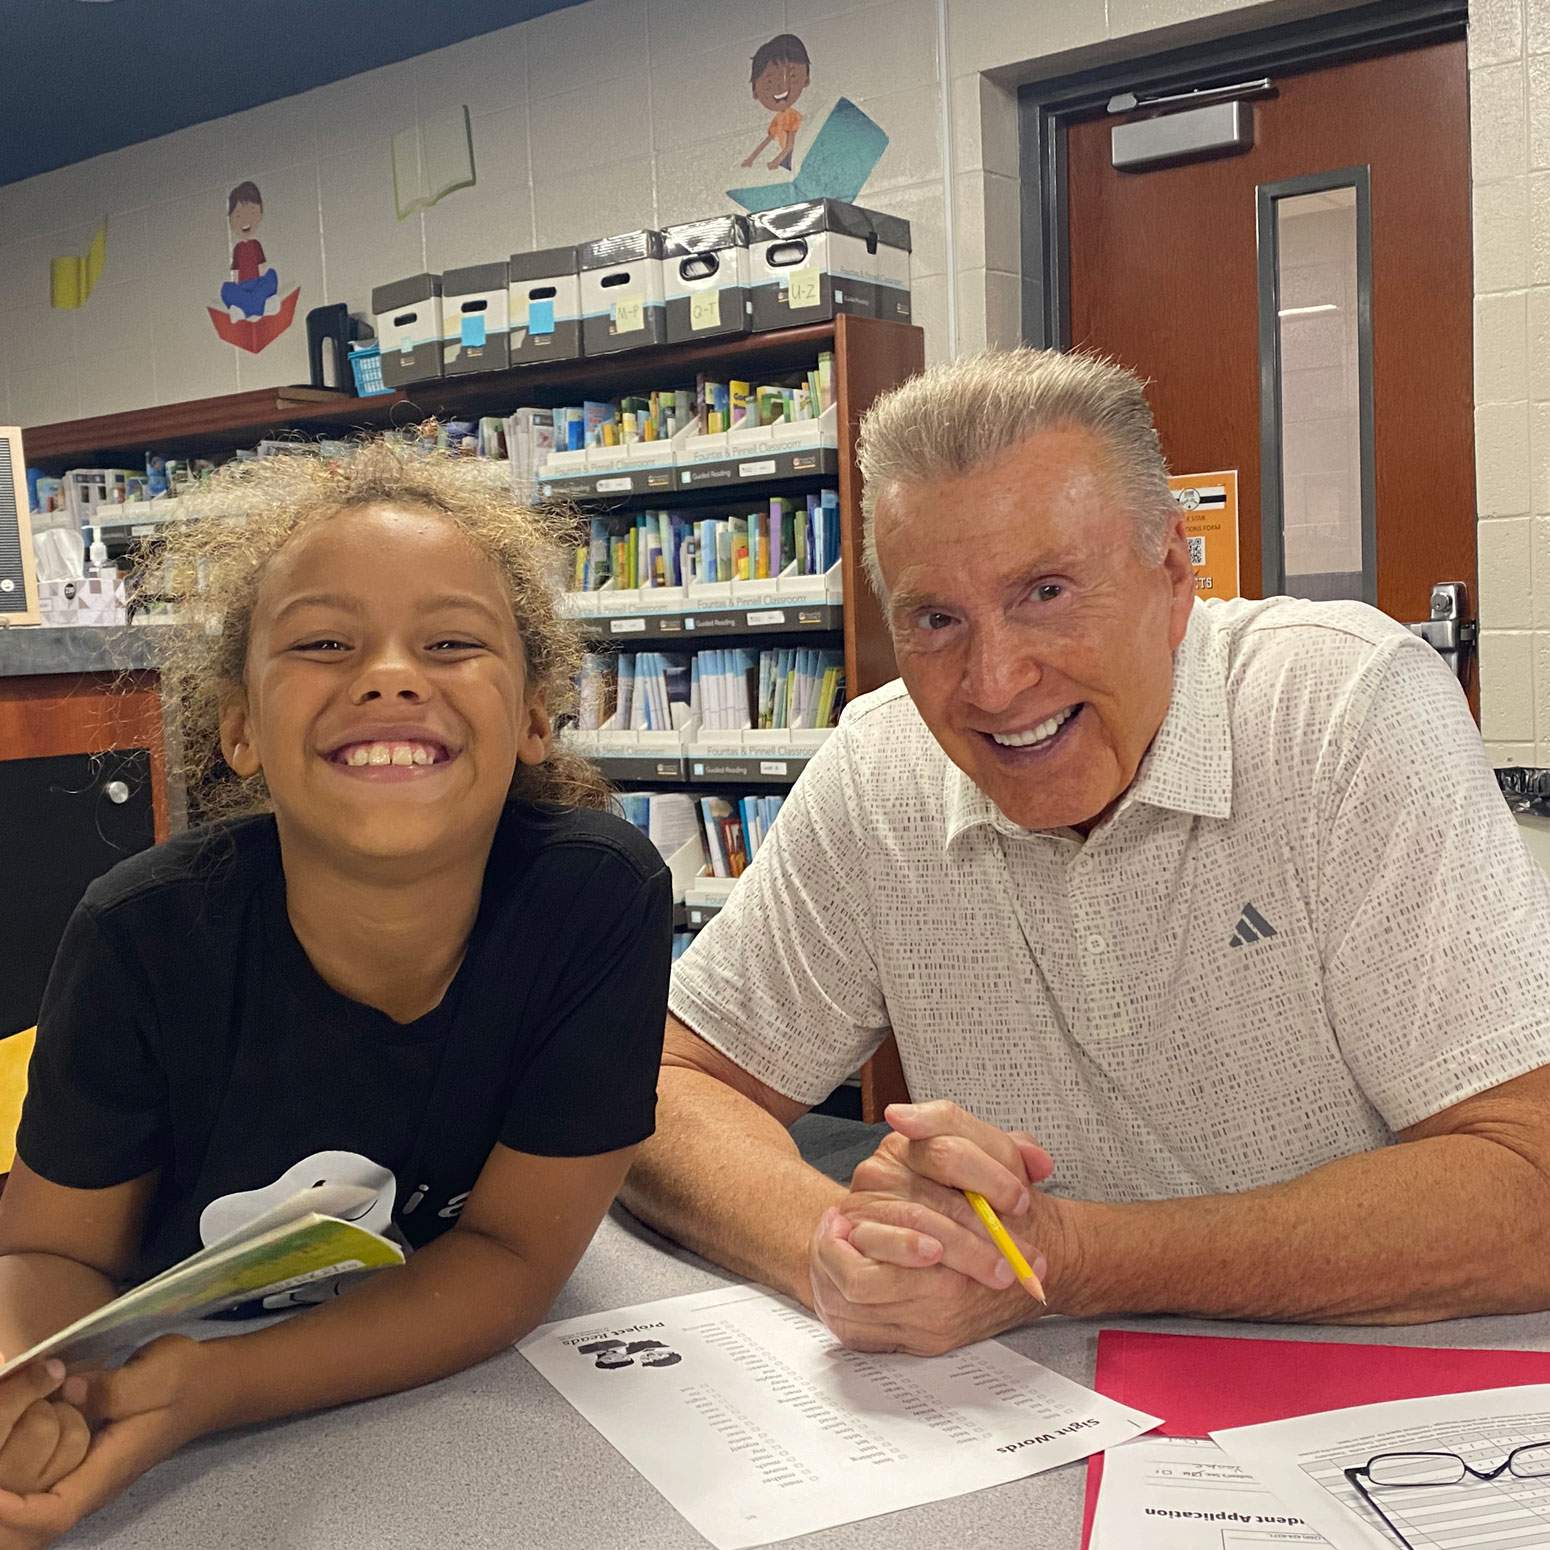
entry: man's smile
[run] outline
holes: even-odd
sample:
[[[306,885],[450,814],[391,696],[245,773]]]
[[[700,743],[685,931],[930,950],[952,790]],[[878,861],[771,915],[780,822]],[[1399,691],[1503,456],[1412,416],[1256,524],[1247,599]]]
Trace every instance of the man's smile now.
[[[976,735],[993,759],[1000,763],[1025,764],[1031,760],[1042,761],[1067,742],[1073,734],[1071,729],[1083,723],[1081,713],[1087,708],[1084,702],[1068,706],[1038,723],[1002,731],[976,730]]]

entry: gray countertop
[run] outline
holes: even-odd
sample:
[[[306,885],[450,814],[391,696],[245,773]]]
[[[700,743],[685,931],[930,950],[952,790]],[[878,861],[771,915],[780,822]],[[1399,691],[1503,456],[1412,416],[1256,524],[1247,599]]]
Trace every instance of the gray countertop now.
[[[255,1550],[654,1550],[706,1550],[704,1542],[514,1350],[429,1387],[314,1416],[202,1441],[151,1472],[59,1543],[105,1550],[206,1550],[225,1544]],[[954,1545],[1023,1550],[1077,1550],[1086,1466],[1078,1464],[996,1488],[782,1542],[796,1550],[933,1550]],[[617,1210],[607,1220],[552,1311],[556,1320],[705,1289],[729,1278],[651,1234]],[[1167,1319],[1102,1321],[1103,1326],[1258,1337],[1550,1350],[1550,1314],[1469,1320],[1404,1329],[1270,1327]],[[1079,1382],[1092,1383],[1099,1322],[1052,1319],[1005,1338],[1012,1347]]]
[[[108,672],[152,667],[157,626],[105,627],[69,627],[18,626],[0,629],[0,678],[88,672]]]

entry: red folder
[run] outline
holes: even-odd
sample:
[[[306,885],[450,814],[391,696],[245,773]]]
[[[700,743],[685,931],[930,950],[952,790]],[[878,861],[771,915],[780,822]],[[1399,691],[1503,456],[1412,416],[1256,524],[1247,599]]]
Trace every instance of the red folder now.
[[[1161,1334],[1105,1329],[1099,1333],[1095,1383],[1096,1390],[1126,1405],[1164,1418],[1158,1434],[1201,1438],[1218,1429],[1262,1423],[1327,1410],[1415,1397],[1550,1382],[1550,1351],[1459,1349]],[[1089,1458],[1082,1538],[1083,1550],[1088,1546],[1102,1473],[1102,1454]]]

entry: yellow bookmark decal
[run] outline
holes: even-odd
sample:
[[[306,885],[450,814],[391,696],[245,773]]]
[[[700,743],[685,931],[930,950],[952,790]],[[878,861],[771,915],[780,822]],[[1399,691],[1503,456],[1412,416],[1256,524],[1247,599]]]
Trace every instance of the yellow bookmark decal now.
[[[50,306],[56,309],[76,309],[82,306],[92,293],[104,267],[108,223],[106,216],[92,238],[85,255],[51,259],[50,292]]]

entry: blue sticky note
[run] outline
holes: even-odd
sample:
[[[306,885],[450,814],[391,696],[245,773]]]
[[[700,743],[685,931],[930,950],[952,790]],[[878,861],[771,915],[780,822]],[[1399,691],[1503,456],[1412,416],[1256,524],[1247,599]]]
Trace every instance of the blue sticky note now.
[[[554,331],[554,300],[550,298],[541,300],[530,300],[528,306],[528,332],[532,335],[551,335]]]
[[[461,346],[466,347],[483,347],[486,342],[486,321],[483,313],[462,314],[461,321]]]

